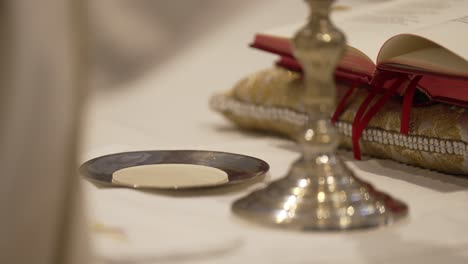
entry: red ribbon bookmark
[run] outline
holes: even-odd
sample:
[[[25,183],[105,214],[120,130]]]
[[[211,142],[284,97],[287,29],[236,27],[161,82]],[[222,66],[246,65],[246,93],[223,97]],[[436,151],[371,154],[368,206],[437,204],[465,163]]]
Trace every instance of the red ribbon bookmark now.
[[[410,124],[410,119],[413,102],[414,95],[418,84],[422,77],[423,76],[419,75],[417,76],[413,76],[411,81],[408,85],[405,91],[402,108],[401,118],[400,133],[405,134],[409,134]]]

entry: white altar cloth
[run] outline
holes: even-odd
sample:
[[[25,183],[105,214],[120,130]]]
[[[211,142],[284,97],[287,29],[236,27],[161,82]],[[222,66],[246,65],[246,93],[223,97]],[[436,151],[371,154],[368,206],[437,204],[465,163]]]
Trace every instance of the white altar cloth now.
[[[234,263],[413,263],[468,263],[468,180],[408,166],[390,161],[369,159],[364,161],[349,161],[348,163],[358,176],[373,183],[376,187],[408,202],[410,213],[407,219],[389,227],[360,231],[330,233],[326,232],[290,232],[255,226],[237,218],[230,211],[230,205],[236,199],[259,187],[262,183],[225,193],[214,190],[202,195],[196,193],[181,196],[124,189],[101,188],[84,181],[91,221],[93,225],[98,225],[102,230],[93,232],[97,258],[105,263],[210,263],[217,264]],[[256,31],[295,21],[305,16],[307,10],[301,1],[238,1],[241,7],[231,12],[216,14],[215,23],[183,49],[176,51],[158,64],[142,78],[119,89],[98,91],[92,95],[88,108],[82,161],[104,154],[132,150],[196,149],[226,151],[262,158],[272,166],[265,181],[275,180],[285,175],[291,162],[298,157],[293,144],[288,140],[241,131],[209,109],[208,102],[211,95],[228,89],[239,79],[250,73],[270,66],[275,57],[246,47]],[[344,153],[345,158],[350,159],[350,153]]]

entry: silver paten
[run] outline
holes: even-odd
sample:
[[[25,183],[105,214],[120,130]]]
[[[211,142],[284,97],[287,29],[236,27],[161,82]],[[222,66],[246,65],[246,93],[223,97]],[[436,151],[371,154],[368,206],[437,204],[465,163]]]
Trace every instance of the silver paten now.
[[[305,230],[342,230],[373,227],[391,223],[407,215],[407,206],[385,194],[377,191],[369,184],[357,178],[336,155],[339,134],[329,120],[335,106],[336,90],[334,79],[334,72],[338,62],[343,54],[346,40],[343,33],[335,28],[329,18],[332,0],[307,0],[311,10],[309,21],[295,36],[293,42],[295,56],[303,66],[305,87],[301,106],[309,118],[298,137],[298,141],[303,150],[302,155],[291,167],[286,177],[272,183],[265,188],[254,192],[234,203],[232,209],[235,214],[254,222],[267,225]]]
[[[122,187],[138,189],[167,190],[199,190],[227,186],[251,183],[262,178],[269,169],[269,165],[264,161],[253,157],[232,153],[212,151],[194,150],[146,150],[139,151],[116,153],[95,158],[88,161],[81,165],[79,170],[84,178],[101,186],[116,187]],[[158,187],[153,187],[133,185],[128,185],[117,183],[112,180],[114,172],[131,167],[156,164],[189,164],[206,166],[219,169],[225,172],[228,176],[228,182],[219,185],[207,186],[190,186],[182,187],[178,186]]]

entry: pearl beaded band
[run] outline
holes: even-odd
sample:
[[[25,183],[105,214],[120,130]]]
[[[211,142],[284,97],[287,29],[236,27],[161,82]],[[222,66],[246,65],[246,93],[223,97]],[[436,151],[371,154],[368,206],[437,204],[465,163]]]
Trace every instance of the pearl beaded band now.
[[[444,139],[426,137],[414,135],[408,135],[372,128],[366,128],[362,136],[361,140],[387,145],[393,145],[403,147],[414,150],[436,153],[461,155],[466,156],[468,153],[468,145],[461,141],[448,140]],[[212,97],[210,103],[212,109],[219,112],[229,112],[235,115],[246,117],[254,120],[267,121],[283,121],[295,126],[300,126],[306,121],[306,115],[290,109],[268,106],[261,106],[243,102],[220,94]],[[352,125],[348,122],[338,121],[336,123],[339,133],[347,137],[351,137]]]

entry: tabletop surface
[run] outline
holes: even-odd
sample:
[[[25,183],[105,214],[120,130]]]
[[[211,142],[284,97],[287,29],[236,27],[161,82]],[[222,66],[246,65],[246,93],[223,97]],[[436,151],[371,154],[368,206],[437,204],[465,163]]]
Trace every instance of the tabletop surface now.
[[[405,201],[409,205],[410,213],[408,218],[392,226],[362,231],[342,232],[290,232],[253,225],[235,217],[230,210],[231,202],[268,182],[284,176],[290,165],[299,155],[291,141],[285,139],[242,131],[209,109],[208,101],[211,95],[228,90],[237,80],[248,74],[271,66],[274,56],[246,48],[256,31],[300,20],[307,14],[302,1],[263,1],[237,1],[236,9],[229,5],[212,16],[213,23],[205,24],[204,34],[194,37],[189,44],[170,51],[165,60],[158,63],[141,78],[116,89],[97,90],[93,93],[88,104],[82,161],[106,154],[124,151],[146,150],[194,149],[230,152],[257,157],[268,162],[272,168],[263,182],[219,190],[176,193],[141,191],[102,187],[83,181],[93,228],[94,248],[99,259],[106,263],[276,263],[388,263],[468,263],[468,179],[438,173],[386,160],[369,159],[352,162],[350,153],[342,153],[348,164],[359,177],[372,183],[379,189]]]

